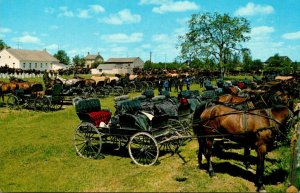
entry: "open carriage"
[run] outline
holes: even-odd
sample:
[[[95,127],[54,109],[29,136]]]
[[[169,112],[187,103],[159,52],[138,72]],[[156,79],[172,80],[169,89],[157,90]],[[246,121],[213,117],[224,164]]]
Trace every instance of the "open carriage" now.
[[[124,96],[122,100],[117,100],[115,104],[116,106],[116,112],[113,117],[109,109],[102,109],[99,100],[94,98],[78,100],[75,103],[76,112],[81,122],[75,130],[74,139],[74,145],[78,155],[85,158],[96,158],[101,154],[102,143],[113,143],[117,142],[120,146],[127,146],[129,154],[134,163],[140,165],[151,165],[155,164],[159,156],[160,150],[174,149],[178,149],[182,142],[181,138],[183,133],[184,127],[176,117],[163,113],[158,113],[157,108],[154,115],[149,114],[143,109],[141,101],[136,99],[128,99]],[[155,109],[155,104],[153,106]]]

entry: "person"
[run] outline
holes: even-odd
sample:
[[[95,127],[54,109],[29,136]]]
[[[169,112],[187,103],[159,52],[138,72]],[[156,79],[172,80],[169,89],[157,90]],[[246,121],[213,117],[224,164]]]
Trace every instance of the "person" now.
[[[173,80],[173,78],[169,78],[168,83],[169,81],[168,90],[170,93],[171,91]]]
[[[176,92],[178,92],[179,81],[177,77],[175,77],[174,80],[174,87]]]
[[[187,90],[190,90],[190,87],[191,81],[189,76],[187,76],[185,81],[186,83]]]
[[[161,95],[163,87],[163,82],[161,78],[160,78],[158,82],[158,89],[159,95]]]
[[[164,83],[164,90],[167,91],[168,91],[169,87],[169,83],[168,79],[165,79],[163,85]]]
[[[179,80],[179,89],[181,93],[183,89],[183,79],[181,77]]]

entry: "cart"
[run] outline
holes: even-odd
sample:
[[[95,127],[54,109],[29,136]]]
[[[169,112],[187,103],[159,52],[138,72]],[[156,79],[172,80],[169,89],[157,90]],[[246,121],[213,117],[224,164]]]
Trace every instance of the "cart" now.
[[[74,137],[74,144],[77,154],[81,157],[85,158],[96,159],[101,153],[102,143],[114,143],[118,142],[121,146],[127,147],[129,155],[133,162],[138,165],[147,166],[155,164],[159,156],[160,148],[168,144],[169,147],[173,147],[177,150],[180,145],[180,140],[183,136],[181,135],[182,125],[178,120],[174,119],[168,115],[162,115],[151,117],[147,117],[147,113],[144,113],[139,110],[140,104],[138,100],[124,100],[117,105],[124,110],[131,102],[135,103],[133,109],[131,105],[130,110],[137,113],[133,113],[125,110],[126,113],[119,113],[113,116],[112,115],[109,109],[101,109],[100,100],[95,98],[76,100],[75,105],[76,112],[81,122],[75,130]],[[150,123],[146,127],[142,123]]]

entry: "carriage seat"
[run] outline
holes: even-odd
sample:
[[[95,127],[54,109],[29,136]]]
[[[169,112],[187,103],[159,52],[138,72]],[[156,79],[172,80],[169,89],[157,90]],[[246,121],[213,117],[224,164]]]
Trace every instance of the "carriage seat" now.
[[[99,126],[101,122],[103,122],[107,125],[110,120],[111,116],[111,114],[110,110],[106,109],[101,109],[101,105],[99,99],[95,98],[90,98],[86,99],[81,99],[75,102],[75,106],[76,112],[80,120],[84,121],[91,122],[97,127]]]

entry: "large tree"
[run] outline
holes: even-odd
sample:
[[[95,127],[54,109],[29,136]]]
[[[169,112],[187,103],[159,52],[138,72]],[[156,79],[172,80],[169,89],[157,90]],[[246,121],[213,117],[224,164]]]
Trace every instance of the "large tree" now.
[[[233,55],[243,50],[242,43],[247,41],[250,39],[249,34],[251,29],[248,20],[242,17],[232,17],[227,14],[213,13],[205,13],[203,14],[193,14],[191,18],[188,23],[189,31],[183,36],[179,37],[182,58],[188,59],[197,57],[198,58],[212,58],[218,62],[218,67],[223,77],[225,70],[225,62],[228,61],[228,57]]]
[[[84,67],[85,63],[85,59],[84,58],[79,56],[80,55],[75,55],[77,56],[74,56],[72,60],[73,60],[74,65],[78,67]]]
[[[5,48],[10,48],[1,38],[0,40],[0,50],[4,49]]]
[[[63,50],[58,50],[58,51],[55,55],[54,53],[54,57],[58,59],[60,62],[61,63],[68,65],[70,64],[70,59],[66,52]]]

